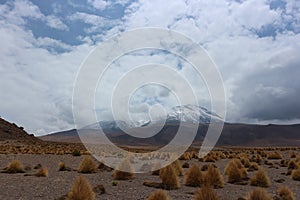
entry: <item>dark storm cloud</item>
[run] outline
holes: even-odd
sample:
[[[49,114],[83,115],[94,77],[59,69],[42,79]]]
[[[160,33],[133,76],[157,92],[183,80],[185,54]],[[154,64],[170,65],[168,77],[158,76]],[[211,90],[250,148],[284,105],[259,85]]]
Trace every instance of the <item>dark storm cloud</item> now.
[[[289,62],[287,66],[283,66],[270,69],[260,70],[245,77],[238,87],[234,92],[235,95],[233,99],[242,117],[246,118],[262,120],[290,120],[300,118],[300,86],[299,82],[300,72],[300,58],[291,62]]]

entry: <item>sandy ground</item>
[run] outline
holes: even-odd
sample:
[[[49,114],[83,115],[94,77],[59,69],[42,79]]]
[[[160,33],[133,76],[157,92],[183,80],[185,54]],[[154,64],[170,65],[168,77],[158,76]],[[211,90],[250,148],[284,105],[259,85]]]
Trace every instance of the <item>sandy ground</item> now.
[[[0,154],[0,170],[6,167],[8,163],[15,159],[20,160],[24,165],[33,168],[28,173],[34,173],[38,170],[33,169],[35,165],[40,164],[48,168],[50,176],[46,177],[24,176],[24,174],[12,174],[0,173],[0,199],[7,200],[24,199],[28,200],[37,199],[49,199],[53,200],[60,197],[68,192],[74,180],[79,173],[76,171],[58,171],[58,163],[61,161],[65,162],[66,166],[76,169],[84,156],[76,157],[69,155],[59,155],[43,154],[39,155],[23,154]],[[100,171],[96,173],[92,174],[83,174],[93,186],[100,184],[104,185],[106,192],[105,194],[97,194],[96,199],[118,200],[123,199],[146,199],[149,194],[157,189],[141,185],[146,180],[150,180],[160,182],[160,177],[149,174],[136,174],[134,179],[129,181],[118,181],[118,186],[112,186],[112,172]],[[280,174],[287,171],[287,167],[271,168],[266,165],[262,165],[266,171],[272,183],[270,187],[265,189],[274,196],[279,186],[287,186],[296,194],[296,199],[300,199],[300,181],[293,181],[290,176]],[[225,159],[214,162],[221,170],[225,183],[224,188],[215,190],[220,198],[218,199],[227,200],[231,200],[246,196],[248,192],[256,187],[248,185],[235,185],[226,183],[226,178],[224,174],[224,168],[230,159]],[[169,191],[168,192],[172,199],[193,199],[193,193],[197,188],[183,186],[183,177],[180,177],[181,186],[180,189]],[[194,159],[186,162],[190,164],[197,163],[201,168],[205,163]],[[284,179],[284,183],[275,183],[275,179]],[[283,153],[287,159],[290,152],[282,152]],[[250,172],[248,177],[252,177],[255,172]],[[274,160],[271,162],[278,162],[281,160]],[[182,163],[187,161],[180,161]]]

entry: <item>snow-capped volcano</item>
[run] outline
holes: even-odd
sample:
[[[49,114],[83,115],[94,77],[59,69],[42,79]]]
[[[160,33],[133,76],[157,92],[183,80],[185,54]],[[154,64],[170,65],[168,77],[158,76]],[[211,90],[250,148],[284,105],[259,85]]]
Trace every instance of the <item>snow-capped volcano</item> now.
[[[179,121],[188,123],[192,123],[196,124],[197,123],[204,124],[212,122],[218,122],[222,121],[221,117],[217,115],[217,114],[210,111],[203,107],[194,105],[186,105],[182,106],[179,106],[173,107],[171,111],[168,115],[167,117],[167,121]]]
[[[210,111],[205,108],[200,106],[190,105],[184,105],[182,106],[177,106],[172,108],[167,114],[166,119],[166,123],[182,123],[203,124],[207,124],[211,122],[220,122],[223,120],[217,114]],[[110,132],[111,131],[117,131],[121,129],[128,129],[138,127],[142,127],[146,126],[151,123],[151,121],[147,120],[141,120],[132,122],[128,122],[120,120],[115,120],[117,121],[100,121],[99,124],[92,124],[85,127],[82,129],[98,129],[100,124],[102,129]],[[155,122],[152,122],[152,124],[155,124]]]

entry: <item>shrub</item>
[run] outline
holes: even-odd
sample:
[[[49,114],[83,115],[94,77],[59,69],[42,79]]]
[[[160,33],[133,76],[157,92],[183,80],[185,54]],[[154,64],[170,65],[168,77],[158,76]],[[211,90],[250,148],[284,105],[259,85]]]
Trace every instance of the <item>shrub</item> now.
[[[207,184],[214,187],[215,188],[221,188],[225,185],[224,184],[223,178],[218,169],[211,165],[209,165],[208,170],[205,175],[204,181],[205,179],[205,184]]]
[[[42,167],[35,175],[35,176],[40,177],[48,177],[48,169],[46,167]]]
[[[249,168],[251,164],[249,159],[247,158],[243,158],[242,157],[241,162],[244,166],[244,167]]]
[[[282,159],[282,155],[280,153],[276,152],[272,152],[268,154],[267,158],[270,159]]]
[[[261,168],[262,169],[259,169],[256,173],[252,179],[251,177],[250,183],[252,186],[265,187],[269,187],[270,185],[270,181],[265,171]]]
[[[170,198],[167,193],[166,191],[162,190],[158,190],[156,191],[150,195],[147,199],[148,200],[170,200]]]
[[[118,181],[114,180],[112,182],[112,186],[117,186],[118,185]]]
[[[97,167],[96,163],[92,161],[92,159],[88,156],[86,156],[81,162],[78,168],[78,172],[83,173],[95,173],[97,168]]]
[[[259,169],[259,167],[257,163],[253,162],[254,163],[251,163],[248,169],[248,171],[255,171]]]
[[[207,186],[203,186],[205,187],[202,187],[198,190],[195,192],[194,200],[216,200],[218,199],[217,196],[212,187]]]
[[[233,159],[230,161],[229,162],[225,168],[225,175],[228,175],[228,172],[232,170],[229,168],[235,167],[233,168],[239,169],[243,168],[243,166],[240,160],[236,159]]]
[[[295,169],[297,170],[293,170],[291,174],[292,179],[298,181],[300,181],[300,169]]]
[[[6,172],[9,173],[24,173],[25,171],[24,172],[24,167],[22,163],[19,160],[15,160],[11,162],[11,164],[10,162],[6,168]]]
[[[299,167],[299,165],[293,160],[292,160],[288,162],[288,169],[291,170],[298,169]]]
[[[179,161],[180,160],[177,160],[173,162],[172,165],[174,167],[175,171],[178,176],[183,176],[184,171],[183,170]]]
[[[162,165],[158,162],[156,163],[154,163],[151,172],[152,170],[152,175],[159,175],[160,170],[161,166]]]
[[[126,159],[122,161],[116,168],[113,173],[113,178],[117,180],[129,180],[134,178],[134,175],[133,170],[128,159]]]
[[[176,189],[180,187],[179,179],[177,174],[173,166],[174,165],[168,165],[160,170],[160,177],[162,180],[162,184],[165,189],[170,189],[168,190],[175,189]]]
[[[188,169],[184,177],[184,184],[187,186],[196,187],[200,187],[200,186],[202,182],[203,176],[199,166],[197,165],[193,165],[192,167]]]
[[[242,180],[242,173],[240,169],[239,169],[237,164],[236,163],[231,161],[232,162],[229,162],[225,169],[225,173],[228,177],[228,181],[226,182],[231,183],[241,182]]]
[[[63,162],[59,162],[58,166],[59,164],[59,171],[65,171],[66,169],[65,163]]]
[[[81,152],[78,150],[74,150],[72,153],[73,156],[81,156]]]
[[[272,199],[267,193],[264,189],[260,188],[257,188],[252,191],[248,193],[246,200],[272,200]]]
[[[285,187],[282,187],[278,189],[277,192],[277,196],[278,196],[280,200],[295,200],[294,194],[293,193],[289,188]]]
[[[92,188],[88,181],[82,176],[78,176],[75,180],[73,184],[71,189],[67,195],[67,200],[94,200],[95,198],[95,193],[94,193]]]

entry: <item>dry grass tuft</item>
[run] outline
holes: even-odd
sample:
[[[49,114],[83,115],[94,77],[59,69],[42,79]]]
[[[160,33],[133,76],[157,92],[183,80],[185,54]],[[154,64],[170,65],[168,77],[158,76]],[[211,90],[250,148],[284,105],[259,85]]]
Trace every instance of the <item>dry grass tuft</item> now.
[[[48,169],[46,167],[42,167],[35,175],[35,176],[40,177],[48,177]]]
[[[133,170],[128,159],[126,159],[122,161],[116,168],[113,173],[113,178],[116,180],[129,180],[134,178],[134,175]]]
[[[63,162],[59,162],[58,166],[59,164],[59,171],[65,171],[66,169],[65,163]]]
[[[252,179],[251,177],[250,183],[252,186],[265,187],[269,187],[270,185],[270,180],[267,175],[265,171],[264,172],[263,168],[260,168],[256,173]]]
[[[277,196],[279,199],[280,200],[295,200],[295,198],[293,192],[287,187],[282,187],[278,189],[277,192]]]
[[[179,178],[173,166],[174,165],[168,165],[160,170],[160,177],[162,180],[162,184],[165,189],[170,189],[168,190],[175,189],[176,189],[180,187]]]
[[[279,153],[275,151],[276,152],[272,152],[267,155],[267,158],[270,159],[282,159],[282,155]]]
[[[203,176],[199,166],[197,165],[193,165],[192,167],[188,169],[184,177],[184,184],[187,186],[196,187],[200,187],[200,184],[201,186],[203,180]]]
[[[298,181],[300,181],[300,169],[295,169],[297,170],[293,170],[291,174],[292,179]]]
[[[236,159],[232,160],[227,164],[227,165],[225,169],[225,173],[228,177],[228,183],[234,183],[241,182],[242,180],[242,171],[240,170],[238,162],[237,162]]]
[[[248,171],[257,171],[259,169],[259,165],[255,162],[251,163],[248,169]]]
[[[162,190],[158,190],[154,192],[146,199],[149,200],[170,200],[170,198],[167,193],[166,191]]]
[[[179,161],[180,160],[177,160],[175,161],[171,164],[174,168],[177,175],[179,176],[183,176],[184,172],[182,167]]]
[[[213,167],[215,166],[209,165],[208,167],[208,171],[206,172],[204,180],[205,184],[207,184],[214,187],[215,188],[223,188],[224,184],[223,178],[218,168]]]
[[[86,156],[81,162],[78,168],[78,172],[81,173],[95,173],[97,168],[97,166],[95,162],[93,162],[90,156]]]
[[[272,198],[267,193],[264,189],[260,188],[257,188],[252,191],[248,193],[246,200],[272,200]]]
[[[70,191],[67,195],[67,200],[94,200],[95,198],[95,193],[94,193],[92,188],[88,181],[82,176],[78,176],[73,183],[72,187]]]
[[[8,164],[7,168],[6,166],[6,171],[4,172],[11,173],[24,173],[25,171],[24,172],[24,167],[22,163],[18,160],[15,160]]]
[[[203,186],[205,187],[202,187],[198,190],[195,192],[194,200],[218,200],[217,196],[212,187],[207,186]]]

